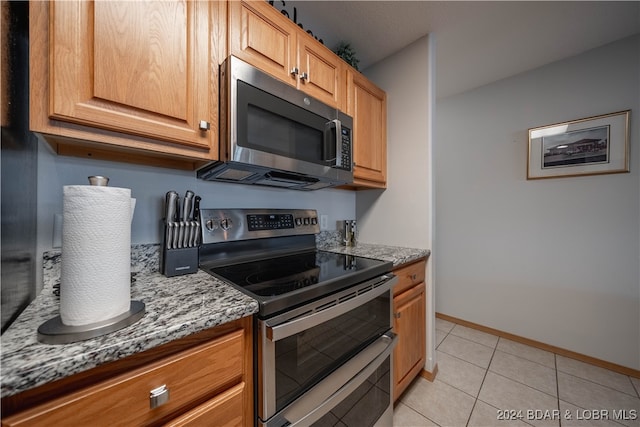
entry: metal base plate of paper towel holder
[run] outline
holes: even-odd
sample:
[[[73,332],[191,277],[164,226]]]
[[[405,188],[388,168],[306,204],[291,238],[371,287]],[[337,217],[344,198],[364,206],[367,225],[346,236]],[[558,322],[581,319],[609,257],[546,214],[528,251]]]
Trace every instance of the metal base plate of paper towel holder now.
[[[63,324],[60,315],[43,323],[38,329],[38,341],[47,344],[63,344],[75,342],[93,338],[113,332],[130,325],[141,319],[145,312],[145,304],[140,301],[136,301],[132,300],[129,311],[110,319],[99,322],[78,326],[71,326]]]

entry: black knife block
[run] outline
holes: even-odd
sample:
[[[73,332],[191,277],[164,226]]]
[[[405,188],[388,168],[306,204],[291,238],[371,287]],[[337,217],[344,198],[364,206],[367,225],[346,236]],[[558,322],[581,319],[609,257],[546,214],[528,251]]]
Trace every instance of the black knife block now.
[[[163,237],[163,241],[160,258],[160,272],[167,277],[196,273],[198,269],[199,255],[197,246],[185,248],[169,249],[167,247],[166,237]],[[163,236],[166,236],[166,229],[167,225],[163,222],[164,226]]]

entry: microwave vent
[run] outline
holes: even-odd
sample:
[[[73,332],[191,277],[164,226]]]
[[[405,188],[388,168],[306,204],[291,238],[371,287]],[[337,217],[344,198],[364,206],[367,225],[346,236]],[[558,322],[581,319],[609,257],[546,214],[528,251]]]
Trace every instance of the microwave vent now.
[[[305,189],[310,190],[315,190],[330,187],[332,186],[332,183],[319,181],[319,182],[305,186]]]
[[[228,168],[223,171],[217,175],[217,178],[232,181],[242,181],[251,177],[255,175],[255,172],[243,170]]]

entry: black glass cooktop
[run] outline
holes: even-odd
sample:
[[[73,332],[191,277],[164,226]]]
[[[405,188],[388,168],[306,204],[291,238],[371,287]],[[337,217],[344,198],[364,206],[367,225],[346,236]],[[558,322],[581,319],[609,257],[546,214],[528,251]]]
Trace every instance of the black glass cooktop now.
[[[388,262],[349,255],[320,251],[311,251],[292,255],[277,257],[213,268],[204,268],[207,272],[228,282],[257,300],[260,305],[259,315],[266,316],[294,307],[386,273],[391,270],[392,264]]]

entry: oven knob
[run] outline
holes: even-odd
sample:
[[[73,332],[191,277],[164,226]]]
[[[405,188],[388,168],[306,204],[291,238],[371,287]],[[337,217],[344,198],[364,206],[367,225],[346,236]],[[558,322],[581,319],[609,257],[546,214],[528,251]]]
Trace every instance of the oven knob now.
[[[213,219],[210,219],[206,221],[205,226],[206,227],[208,231],[215,231],[218,227],[218,223],[217,221]]]
[[[304,220],[304,225],[309,225],[310,222],[308,217],[305,217]]]
[[[317,225],[317,219],[316,217],[312,217],[311,220],[311,224],[313,225]]]
[[[232,223],[231,219],[225,218],[220,221],[220,225],[223,230],[227,230],[232,227]]]
[[[296,218],[295,221],[296,226],[301,226],[302,224],[302,219],[300,218]]]

